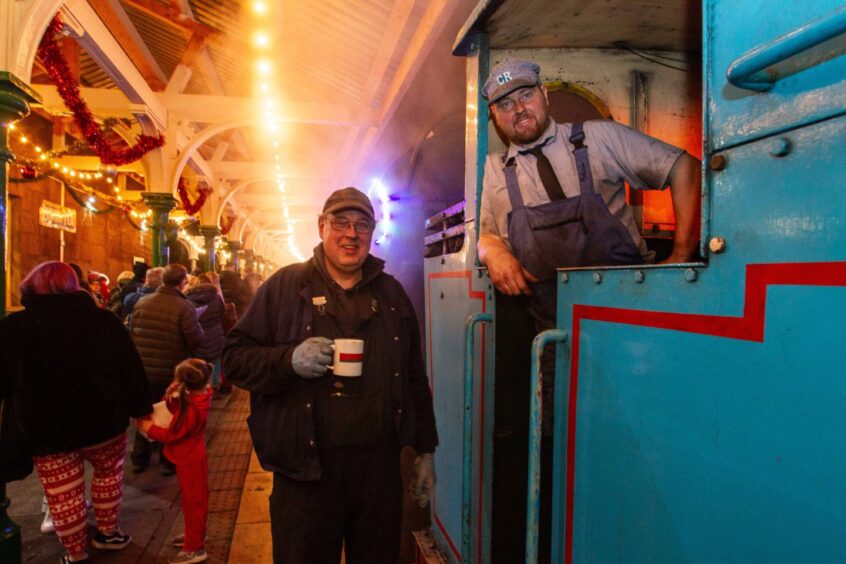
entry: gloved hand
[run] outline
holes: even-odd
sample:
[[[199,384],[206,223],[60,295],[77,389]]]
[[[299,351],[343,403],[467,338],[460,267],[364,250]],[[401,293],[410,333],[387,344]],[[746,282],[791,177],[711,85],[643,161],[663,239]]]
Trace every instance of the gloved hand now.
[[[312,337],[305,340],[294,349],[292,357],[292,365],[295,372],[303,378],[318,378],[324,375],[328,369],[327,365],[331,364],[333,356],[332,341],[324,337]]]
[[[433,453],[425,453],[418,456],[414,461],[412,478],[409,486],[409,490],[412,498],[422,508],[428,506],[433,494],[436,479]]]

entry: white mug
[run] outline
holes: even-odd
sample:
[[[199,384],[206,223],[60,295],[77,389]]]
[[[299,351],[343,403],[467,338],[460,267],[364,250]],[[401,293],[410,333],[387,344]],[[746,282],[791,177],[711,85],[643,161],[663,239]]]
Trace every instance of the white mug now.
[[[362,372],[364,341],[359,339],[335,339],[331,345],[334,351],[333,358],[333,364],[327,367],[333,371],[335,376],[342,377],[360,377]]]

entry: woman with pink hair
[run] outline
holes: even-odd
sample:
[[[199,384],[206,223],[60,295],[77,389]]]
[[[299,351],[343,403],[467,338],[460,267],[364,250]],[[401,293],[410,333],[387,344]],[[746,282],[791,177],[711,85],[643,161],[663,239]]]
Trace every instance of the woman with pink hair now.
[[[0,396],[7,407],[12,406],[15,430],[32,452],[35,467],[44,488],[57,535],[66,551],[61,562],[87,561],[87,515],[85,498],[84,461],[89,461],[94,468],[91,493],[97,527],[92,544],[100,549],[117,550],[125,548],[132,538],[119,530],[118,519],[122,496],[127,438],[126,431],[130,419],[151,414],[151,394],[142,363],[135,346],[120,321],[109,311],[98,308],[89,294],[80,290],[79,279],[66,263],[51,261],[36,266],[20,284],[21,301],[25,308],[0,320]]]

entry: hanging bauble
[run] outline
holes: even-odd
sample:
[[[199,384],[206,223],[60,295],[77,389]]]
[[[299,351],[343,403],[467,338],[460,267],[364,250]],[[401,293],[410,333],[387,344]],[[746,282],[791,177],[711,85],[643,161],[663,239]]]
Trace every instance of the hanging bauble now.
[[[107,178],[113,178],[117,176],[118,170],[116,165],[112,164],[101,163],[99,167],[99,172],[103,174]]]
[[[31,180],[35,179],[37,175],[37,171],[33,166],[25,165],[20,167],[19,171],[22,177],[27,180]]]

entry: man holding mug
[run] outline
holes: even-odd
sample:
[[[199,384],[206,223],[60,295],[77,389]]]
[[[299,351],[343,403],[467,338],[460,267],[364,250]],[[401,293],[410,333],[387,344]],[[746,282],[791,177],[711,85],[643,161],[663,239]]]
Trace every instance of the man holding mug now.
[[[431,397],[424,369],[418,323],[410,301],[398,281],[383,271],[385,262],[369,254],[376,221],[371,201],[360,191],[348,186],[331,194],[318,220],[321,241],[310,260],[280,269],[260,287],[250,308],[227,337],[223,362],[227,380],[251,392],[251,414],[248,421],[254,446],[263,468],[275,474],[270,503],[274,563],[337,564],[343,544],[347,563],[397,563],[399,555],[402,487],[400,472],[400,447],[413,446],[417,452],[410,491],[421,507],[429,503],[435,482],[433,455],[437,440]],[[360,370],[340,372],[340,362],[360,363]],[[345,349],[351,339],[360,342],[355,348]]]

